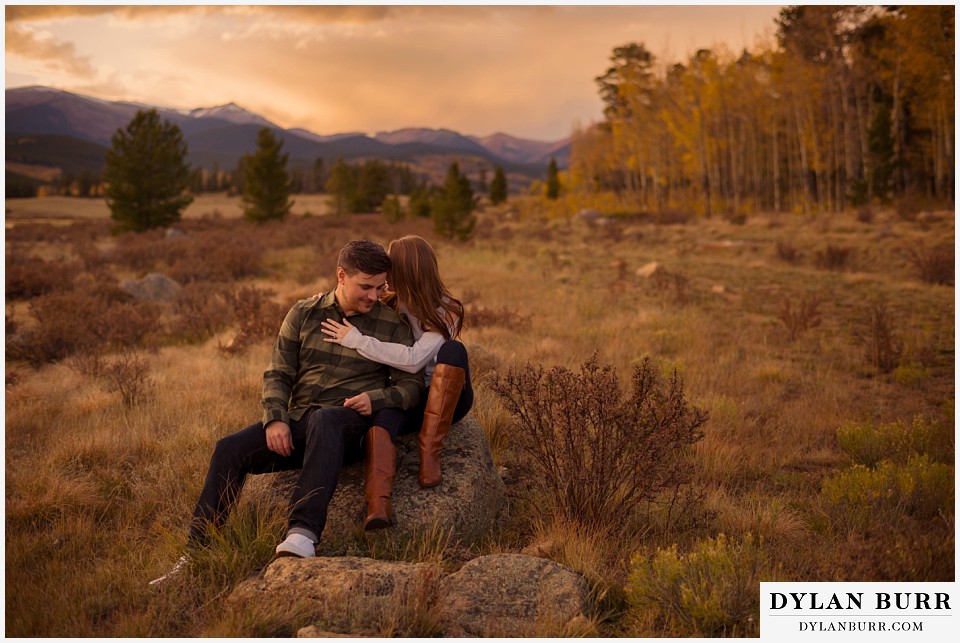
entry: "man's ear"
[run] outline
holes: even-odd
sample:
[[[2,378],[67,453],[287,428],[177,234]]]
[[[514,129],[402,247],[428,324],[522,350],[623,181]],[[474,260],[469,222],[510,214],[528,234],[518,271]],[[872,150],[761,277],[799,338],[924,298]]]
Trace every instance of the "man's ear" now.
[[[337,277],[338,285],[343,285],[345,281],[346,276],[347,276],[345,271],[342,267],[338,266],[337,269]]]

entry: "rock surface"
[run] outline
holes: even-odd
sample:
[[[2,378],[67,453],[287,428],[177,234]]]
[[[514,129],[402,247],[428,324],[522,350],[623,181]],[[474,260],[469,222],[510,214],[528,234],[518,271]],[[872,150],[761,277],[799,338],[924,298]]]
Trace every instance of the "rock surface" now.
[[[178,297],[182,287],[176,281],[165,275],[157,273],[151,273],[139,280],[124,280],[121,284],[121,288],[138,300],[145,301],[173,301]]]
[[[401,436],[397,444],[398,462],[392,502],[397,516],[397,524],[391,528],[395,535],[402,537],[429,531],[435,526],[445,529],[452,536],[466,543],[482,539],[495,526],[505,506],[504,485],[494,466],[488,443],[480,425],[470,414],[452,427],[447,437],[441,457],[443,480],[439,486],[431,489],[421,489],[417,482],[419,459],[416,434]],[[346,465],[342,470],[339,483],[328,512],[328,520],[324,535],[328,537],[348,534],[357,528],[365,511],[363,461]],[[249,476],[243,494],[256,502],[286,507],[297,477],[295,472]]]
[[[571,570],[549,560],[518,554],[499,554],[476,558],[466,564],[457,572],[442,579],[439,588],[438,612],[441,626],[446,636],[458,637],[531,636],[543,631],[558,631],[582,618],[588,602],[588,588],[583,578]]]
[[[265,604],[288,605],[293,613],[303,611],[312,615],[320,615],[321,622],[313,625],[313,630],[320,632],[369,632],[400,617],[401,613],[429,600],[442,571],[437,565],[426,563],[415,564],[353,557],[311,558],[281,557],[270,564],[261,576],[241,583],[225,601],[225,605],[240,608]]]
[[[431,635],[441,634],[446,637],[543,636],[589,634],[589,593],[584,578],[555,562],[519,554],[496,554],[473,559],[455,573],[444,576],[441,567],[432,563],[408,563],[352,557],[314,558],[278,558],[258,577],[241,583],[225,601],[225,607],[243,610],[279,605],[288,606],[291,619],[305,617],[314,623],[297,631],[297,637],[374,636],[423,623]]]

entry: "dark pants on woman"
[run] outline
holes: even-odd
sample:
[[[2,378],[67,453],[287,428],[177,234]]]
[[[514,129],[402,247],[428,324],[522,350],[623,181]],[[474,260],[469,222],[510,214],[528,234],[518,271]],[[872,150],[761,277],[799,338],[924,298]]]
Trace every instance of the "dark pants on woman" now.
[[[464,369],[465,375],[465,382],[454,411],[452,423],[459,422],[471,409],[474,399],[466,348],[462,343],[456,340],[447,340],[441,347],[437,355],[437,364],[445,364]],[[423,421],[424,413],[429,395],[429,391],[422,396],[420,403],[415,407],[405,412],[405,419],[401,433],[406,434],[420,431]]]
[[[305,529],[319,537],[324,528],[329,504],[337,484],[346,449],[355,448],[371,426],[382,426],[395,437],[401,425],[403,412],[395,409],[384,409],[369,417],[343,406],[309,410],[300,420],[291,420],[289,424],[292,433],[293,451],[290,456],[281,456],[267,448],[264,425],[259,422],[219,440],[216,444],[202,492],[196,506],[188,540],[194,545],[206,545],[210,524],[220,528],[240,494],[246,475],[301,469],[290,503],[290,528]]]

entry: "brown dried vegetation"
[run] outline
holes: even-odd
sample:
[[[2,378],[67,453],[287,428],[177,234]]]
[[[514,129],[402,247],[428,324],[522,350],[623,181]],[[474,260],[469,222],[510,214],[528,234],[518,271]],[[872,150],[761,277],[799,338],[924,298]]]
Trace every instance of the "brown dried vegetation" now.
[[[889,426],[890,439],[919,415],[940,427],[953,427],[954,341],[952,289],[924,280],[904,252],[953,242],[953,218],[943,214],[910,222],[878,208],[875,227],[859,223],[854,212],[838,214],[821,227],[799,216],[752,213],[742,225],[691,216],[685,225],[659,225],[647,218],[612,222],[617,233],[603,232],[570,215],[592,204],[557,202],[557,216],[518,197],[510,208],[481,213],[475,236],[468,244],[436,239],[426,219],[387,224],[377,215],[299,218],[257,227],[232,219],[184,220],[173,234],[110,237],[108,220],[55,224],[8,222],[6,323],[7,565],[7,633],[17,636],[199,636],[224,631],[293,633],[286,622],[230,630],[223,619],[223,596],[270,562],[285,516],[243,506],[182,582],[158,593],[144,586],[176,560],[213,443],[259,415],[258,392],[273,336],[289,303],[330,287],[337,250],[350,238],[390,239],[414,232],[434,243],[447,286],[468,305],[462,338],[469,350],[477,400],[473,412],[484,425],[511,502],[507,518],[478,552],[439,542],[430,550],[452,570],[475,553],[520,552],[530,546],[584,574],[603,600],[598,636],[665,636],[670,630],[662,619],[636,625],[623,616],[630,583],[657,601],[671,598],[684,578],[709,578],[701,596],[707,608],[733,585],[755,597],[754,577],[735,585],[737,564],[772,563],[783,580],[951,580],[954,571],[953,516],[884,505],[880,513],[865,512],[860,482],[927,480],[921,506],[945,508],[953,461],[952,430],[921,450],[936,462],[894,460],[899,468],[855,470],[848,449],[886,459],[873,433],[837,434],[843,425]],[[135,301],[119,284],[159,272],[181,282],[177,299],[159,302]],[[857,271],[817,269],[814,250],[831,246],[855,251]],[[632,268],[652,262],[682,273],[683,282],[631,279]],[[516,398],[543,439],[535,444],[493,383],[508,387]],[[340,548],[360,555],[396,555],[360,535]],[[542,474],[537,460],[553,453],[556,473]],[[617,381],[616,373],[639,373],[644,386]],[[859,530],[841,529],[844,515],[858,516]],[[627,580],[629,569],[656,571],[656,576]],[[654,444],[649,426],[662,427]],[[686,401],[689,415],[673,414]]]

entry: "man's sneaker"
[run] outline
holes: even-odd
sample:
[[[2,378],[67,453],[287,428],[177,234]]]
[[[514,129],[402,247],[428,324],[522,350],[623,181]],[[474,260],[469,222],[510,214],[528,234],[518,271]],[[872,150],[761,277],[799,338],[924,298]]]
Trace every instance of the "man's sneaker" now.
[[[186,555],[182,555],[176,562],[172,569],[168,573],[153,580],[148,583],[149,586],[155,586],[163,583],[181,574],[186,569],[189,564],[189,559]]]
[[[284,541],[277,546],[276,551],[277,556],[295,556],[303,558],[315,556],[315,546],[313,541],[305,535],[297,533],[293,533],[288,535]]]

